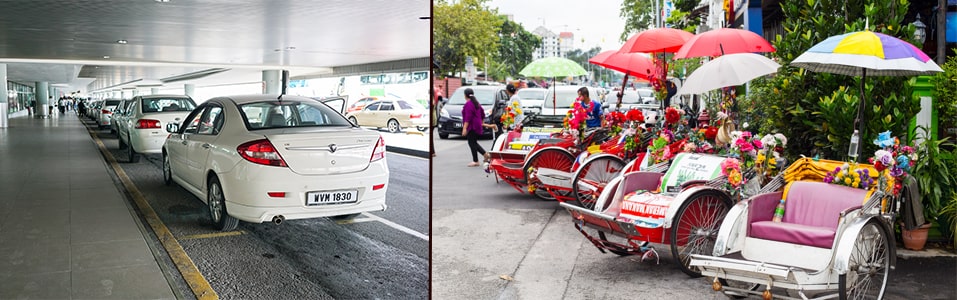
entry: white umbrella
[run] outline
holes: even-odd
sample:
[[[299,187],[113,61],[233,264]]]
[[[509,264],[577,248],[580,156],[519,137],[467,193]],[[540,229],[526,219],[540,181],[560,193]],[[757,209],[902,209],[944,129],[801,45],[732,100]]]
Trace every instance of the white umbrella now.
[[[689,94],[701,94],[706,92],[724,87],[741,85],[755,78],[777,72],[780,65],[770,59],[758,54],[748,53],[736,53],[724,55],[704,64],[692,73],[682,85],[681,89],[677,93],[678,95]]]

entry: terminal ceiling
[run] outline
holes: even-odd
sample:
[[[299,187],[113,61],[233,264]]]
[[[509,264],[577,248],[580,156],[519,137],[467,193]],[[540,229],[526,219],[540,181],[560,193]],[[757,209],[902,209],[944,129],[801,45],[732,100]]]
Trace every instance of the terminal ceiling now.
[[[198,86],[229,83],[262,81],[261,71],[287,69],[295,78],[332,73],[332,68],[429,57],[431,28],[429,20],[422,18],[430,15],[431,2],[419,0],[389,1],[311,0],[93,0],[89,1],[57,0],[12,1],[1,0],[0,6],[0,62],[7,65],[8,80],[30,85],[41,80],[68,90],[91,91],[192,83]]]

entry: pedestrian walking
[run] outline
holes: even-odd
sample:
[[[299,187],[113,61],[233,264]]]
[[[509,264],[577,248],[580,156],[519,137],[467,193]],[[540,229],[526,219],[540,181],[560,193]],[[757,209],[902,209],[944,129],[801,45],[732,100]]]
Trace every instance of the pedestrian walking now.
[[[478,139],[484,132],[485,127],[493,128],[496,132],[498,130],[496,125],[492,124],[486,124],[483,122],[485,114],[484,109],[474,95],[474,91],[470,88],[466,88],[464,94],[468,102],[463,107],[462,112],[463,124],[462,135],[466,136],[473,161],[466,166],[471,167],[476,167],[480,165],[478,161],[478,154],[482,154],[485,161],[490,161],[490,156],[478,143]]]
[[[46,106],[48,110],[48,114],[52,116],[54,112],[53,109],[56,104],[52,97],[53,96],[48,96],[48,102]]]
[[[57,104],[60,115],[64,115],[65,114],[66,104],[66,100],[62,97],[59,99]]]

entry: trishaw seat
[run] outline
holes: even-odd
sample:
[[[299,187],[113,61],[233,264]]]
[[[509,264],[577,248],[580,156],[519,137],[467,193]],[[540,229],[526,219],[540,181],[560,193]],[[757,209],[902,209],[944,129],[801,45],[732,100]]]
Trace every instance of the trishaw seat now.
[[[773,196],[781,193],[766,194],[753,198],[749,211],[749,224],[748,236],[758,238],[831,249],[841,213],[855,207],[860,207],[867,194],[866,190],[853,188],[820,182],[799,181],[790,183],[785,189],[785,212],[781,222],[772,222],[773,208],[780,199]]]

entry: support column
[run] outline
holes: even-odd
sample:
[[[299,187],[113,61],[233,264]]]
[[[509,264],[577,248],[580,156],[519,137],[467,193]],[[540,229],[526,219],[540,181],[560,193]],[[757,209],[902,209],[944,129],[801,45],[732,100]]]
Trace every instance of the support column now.
[[[195,85],[193,84],[184,84],[184,94],[190,97],[194,97],[195,95]]]
[[[36,82],[35,86],[36,94],[35,93],[36,101],[36,106],[34,107],[35,117],[38,118],[49,118],[49,110],[50,104],[48,98],[50,95],[49,91],[50,91],[48,82]]]
[[[263,84],[263,94],[279,94],[281,91],[281,74],[279,70],[264,70],[262,74]]]
[[[8,126],[9,103],[10,97],[8,92],[7,77],[7,69],[6,64],[0,64],[0,91],[3,95],[2,97],[6,101],[0,101],[0,128],[7,128]]]
[[[160,93],[160,89],[158,88],[151,88],[151,94],[156,95],[154,94],[158,94]]]

